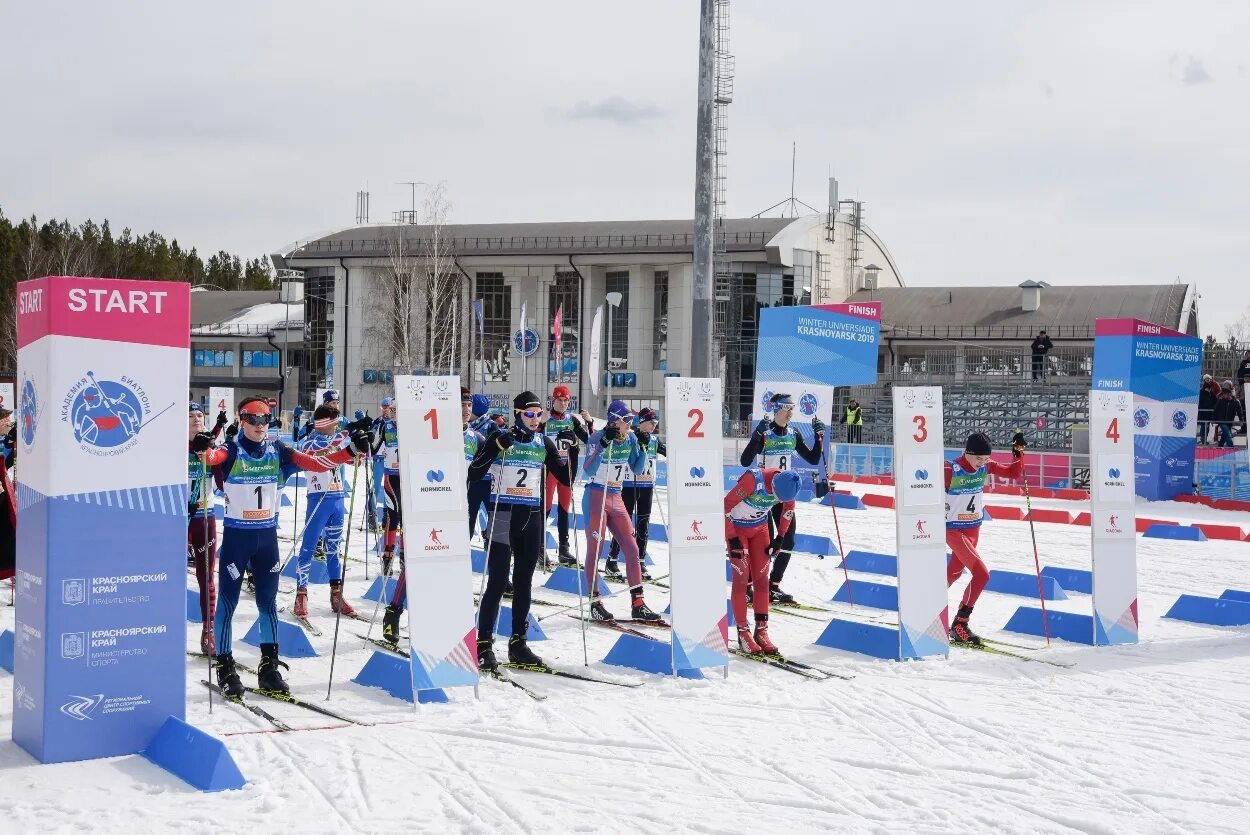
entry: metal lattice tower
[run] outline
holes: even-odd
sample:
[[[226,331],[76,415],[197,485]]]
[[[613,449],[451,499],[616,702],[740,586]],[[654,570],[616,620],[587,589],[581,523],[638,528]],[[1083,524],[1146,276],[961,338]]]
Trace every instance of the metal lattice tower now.
[[[735,61],[730,51],[730,0],[715,0],[715,87],[714,100],[715,110],[714,133],[714,245],[713,260],[714,270],[713,299],[714,309],[713,354],[723,385],[728,386],[730,381],[726,376],[730,371],[725,364],[727,331],[729,324],[729,280],[723,224],[726,211],[727,154],[727,128],[728,106],[732,103]]]

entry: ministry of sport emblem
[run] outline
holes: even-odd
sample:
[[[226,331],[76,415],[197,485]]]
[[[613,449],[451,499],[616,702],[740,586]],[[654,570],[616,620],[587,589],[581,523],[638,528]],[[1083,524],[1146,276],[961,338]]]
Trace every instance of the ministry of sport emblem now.
[[[71,633],[62,633],[61,640],[61,658],[68,660],[74,660],[83,656],[85,649],[85,634],[81,632],[75,632]]]
[[[69,424],[81,449],[94,455],[109,456],[123,452],[134,446],[143,427],[173,406],[172,402],[154,416],[150,398],[138,381],[126,375],[121,375],[119,380],[99,380],[89,369],[63,397],[60,410],[61,420]]]
[[[36,389],[33,380],[24,377],[19,395],[19,433],[25,446],[29,447],[33,444],[39,420],[39,409]]]
[[[83,579],[67,579],[62,582],[62,604],[71,606],[80,605],[86,602],[86,581]]]

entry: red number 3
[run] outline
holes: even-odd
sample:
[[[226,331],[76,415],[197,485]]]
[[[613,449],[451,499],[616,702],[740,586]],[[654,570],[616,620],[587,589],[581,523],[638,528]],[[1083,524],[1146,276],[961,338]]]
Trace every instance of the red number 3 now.
[[[928,439],[927,422],[925,416],[917,415],[912,418],[917,428],[913,438],[916,442],[924,442]]]

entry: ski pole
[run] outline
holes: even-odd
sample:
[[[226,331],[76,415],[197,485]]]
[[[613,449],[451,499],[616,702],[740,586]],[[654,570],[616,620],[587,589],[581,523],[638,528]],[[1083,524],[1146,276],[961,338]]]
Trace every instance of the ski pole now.
[[[499,463],[499,471],[497,475],[497,480],[492,479],[492,488],[495,494],[490,515],[487,536],[483,543],[483,566],[482,577],[479,589],[479,611],[480,609],[480,601],[484,595],[489,569],[490,551],[493,540],[493,535],[497,514],[498,503],[502,492],[502,484],[507,458],[511,447],[502,450],[503,456]],[[494,635],[495,624],[491,624],[491,635]]]
[[[387,582],[393,575],[393,561],[389,572],[385,573],[380,572],[378,576],[381,582],[380,590],[375,600],[375,606],[370,618],[366,633],[366,641],[371,639],[373,625],[376,623],[378,610],[384,597],[387,597]],[[366,551],[365,562],[367,567],[369,558],[368,536],[366,532]],[[377,529],[374,528],[374,550],[378,547],[379,542]],[[367,474],[371,465],[368,460],[366,464]]]
[[[206,595],[210,591],[212,580],[211,571],[212,567],[209,557],[210,542],[209,531],[209,514],[213,511],[207,500],[208,467],[205,459],[201,456],[201,467],[199,499],[201,506],[205,506],[204,533],[205,585],[203,591]],[[209,647],[208,658],[208,679],[211,684],[216,641],[215,636]],[[211,594],[206,609],[209,615],[210,624],[214,623],[215,613]],[[209,714],[213,713],[213,690],[209,686]]]
[[[848,603],[853,610],[854,606],[852,592],[852,586],[849,576],[846,555],[840,533],[840,527],[836,511],[836,485],[831,472],[833,463],[828,455],[825,455],[826,471],[826,480],[828,488],[828,494],[834,522],[838,549],[842,557],[842,564]]]
[[[571,449],[565,470],[569,476],[570,486],[570,495],[572,535],[574,542],[575,569],[578,579],[578,608],[582,634],[584,665],[588,667],[588,660],[587,637],[585,610],[583,604],[583,570],[580,564],[580,551],[579,538],[577,534],[577,501],[574,492],[576,476]]]
[[[1022,479],[1026,504],[1026,514],[1029,524],[1037,575],[1039,600],[1043,616],[1043,625],[1047,646],[1050,646],[1048,615],[1046,610],[1043,586],[1040,570],[1040,561],[1031,508],[1031,501],[1027,476]]]
[[[342,549],[343,558],[340,562],[340,573],[339,590],[341,596],[344,591],[348,564],[345,558],[349,550],[351,535],[351,522],[354,511],[354,505],[356,494],[357,476],[359,468],[357,455],[353,460],[353,466],[351,486],[351,493],[346,521],[346,532]],[[326,700],[331,699],[331,694],[342,611],[342,602],[336,609],[335,627],[332,643],[332,650]]]

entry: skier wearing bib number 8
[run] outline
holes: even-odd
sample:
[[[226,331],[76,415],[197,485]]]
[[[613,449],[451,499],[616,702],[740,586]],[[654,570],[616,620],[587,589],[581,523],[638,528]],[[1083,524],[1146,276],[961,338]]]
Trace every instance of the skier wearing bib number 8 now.
[[[948,587],[958,581],[965,567],[971,572],[972,578],[963,595],[960,607],[948,633],[951,643],[981,645],[981,638],[969,629],[969,620],[980,594],[988,582],[990,574],[977,549],[984,509],[983,492],[988,476],[1014,480],[1023,477],[1023,454],[1026,444],[1022,433],[1017,432],[1013,439],[1013,461],[1008,465],[991,460],[992,444],[984,433],[974,433],[968,437],[964,453],[953,461],[947,461],[944,466],[946,522],[946,541],[953,554],[948,568]]]
[[[753,582],[756,589],[764,584],[769,568],[769,559],[779,551],[794,519],[794,501],[803,480],[793,471],[770,468],[746,471],[724,498],[725,530],[732,574],[731,598],[740,649],[752,654],[777,654],[778,649],[768,636],[769,598],[763,595],[752,595],[755,624],[754,636],[747,622],[747,585]],[[776,535],[771,535],[769,523],[775,507],[780,509]]]
[[[823,436],[824,424],[816,415],[812,417],[811,424],[815,439],[815,446],[810,448],[801,434],[790,425],[796,404],[790,394],[778,393],[769,398],[769,409],[773,417],[766,417],[759,421],[740,457],[741,466],[749,468],[756,465],[756,456],[761,457],[758,466],[766,469],[793,470],[795,454],[811,465],[819,464],[824,444]],[[769,580],[769,594],[771,602],[783,604],[796,602],[792,596],[779,588],[790,560],[797,526],[793,523],[788,527],[781,549],[776,554]],[[779,531],[781,511],[779,506],[774,506],[770,526]]]
[[[587,482],[582,501],[587,543],[584,572],[591,605],[591,619],[602,622],[613,622],[615,618],[598,599],[597,584],[597,566],[605,534],[609,532],[619,543],[624,554],[631,601],[631,619],[639,621],[658,621],[663,619],[647,606],[644,598],[641,560],[630,515],[623,502],[621,492],[624,482],[643,473],[647,463],[647,452],[631,429],[633,413],[622,401],[616,400],[609,406],[605,428],[590,436],[585,469]]]
[[[248,397],[238,405],[241,433],[221,447],[205,452],[205,461],[227,497],[219,556],[219,596],[215,619],[218,683],[227,696],[242,696],[244,692],[232,655],[232,617],[237,606],[245,569],[250,568],[255,578],[256,602],[260,618],[260,644],[262,656],[258,670],[258,689],[289,693],[289,689],[281,674],[276,637],[277,620],[276,599],[280,563],[277,537],[279,485],[297,471],[325,472],[356,457],[344,436],[338,448],[326,455],[312,456],[269,438],[267,431],[273,416],[264,398]],[[359,453],[369,452],[369,439],[364,430],[353,428],[349,444]]]
[[[308,617],[307,583],[317,545],[324,535],[324,549],[330,583],[330,602],[332,611],[352,617],[356,614],[352,606],[342,597],[342,567],[339,554],[346,512],[342,465],[338,465],[325,472],[311,472],[307,478],[306,521],[297,561],[297,589],[293,613],[298,617]],[[339,410],[331,405],[321,405],[315,410],[312,417],[313,432],[297,445],[299,450],[315,457],[323,457],[333,452],[342,439],[339,429]]]
[[[562,459],[556,443],[541,432],[542,402],[532,392],[526,391],[515,397],[513,405],[515,422],[511,430],[489,434],[480,445],[469,467],[468,477],[471,482],[480,479],[489,469],[492,474],[491,518],[486,531],[487,563],[487,582],[479,605],[477,650],[479,667],[484,670],[497,669],[498,663],[493,648],[493,639],[500,605],[508,583],[509,561],[513,563],[512,621],[507,656],[511,663],[536,666],[543,663],[526,644],[533,575],[540,557],[544,554],[546,533],[544,505],[545,470],[555,475],[558,482],[567,486],[569,482],[567,459]]]

